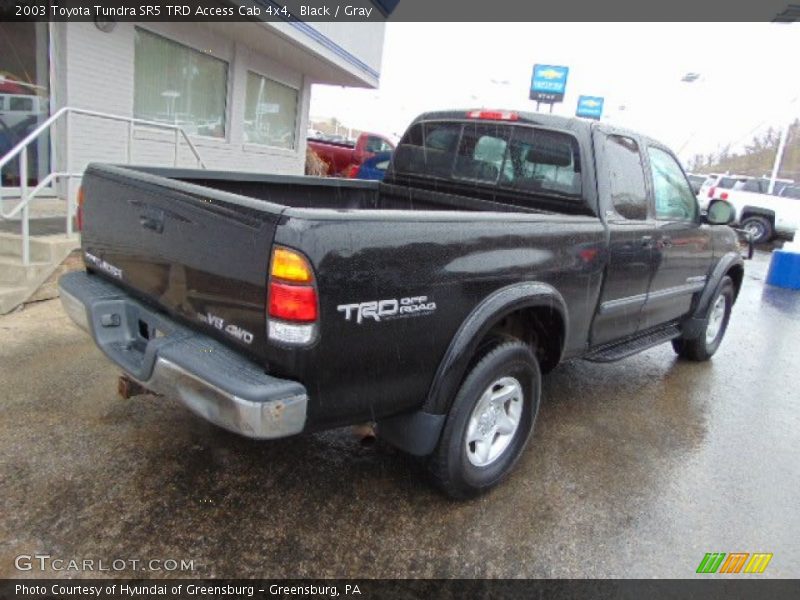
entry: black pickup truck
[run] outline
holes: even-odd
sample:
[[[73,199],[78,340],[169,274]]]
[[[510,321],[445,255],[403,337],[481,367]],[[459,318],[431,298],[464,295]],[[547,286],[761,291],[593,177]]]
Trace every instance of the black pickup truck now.
[[[231,172],[90,165],[83,179],[81,214],[85,271],[65,275],[60,282],[62,303],[70,316],[90,333],[102,351],[144,388],[173,396],[212,423],[252,438],[273,438],[350,424],[376,421],[379,435],[409,453],[426,457],[435,483],[452,496],[466,498],[494,486],[510,471],[529,439],[540,402],[540,376],[568,359],[615,361],[663,342],[671,342],[679,356],[700,362],[713,355],[722,340],[744,273],[736,233],[725,225],[734,217],[725,202],[714,202],[703,222],[687,178],[673,154],[657,141],[603,124],[540,114],[476,110],[423,113],[403,136],[383,183]]]

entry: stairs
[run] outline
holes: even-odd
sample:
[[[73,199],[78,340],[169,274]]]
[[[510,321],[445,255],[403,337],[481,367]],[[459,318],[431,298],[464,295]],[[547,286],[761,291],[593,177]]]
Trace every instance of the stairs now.
[[[22,235],[0,232],[0,315],[6,314],[31,298],[57,269],[68,255],[80,245],[80,238],[76,235],[69,237],[64,234],[46,235],[30,238],[30,265],[22,265]]]

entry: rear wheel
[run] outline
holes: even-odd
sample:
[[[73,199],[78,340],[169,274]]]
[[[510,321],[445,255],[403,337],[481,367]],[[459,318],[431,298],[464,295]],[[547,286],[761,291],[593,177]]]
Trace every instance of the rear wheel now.
[[[764,243],[770,240],[773,236],[773,230],[772,225],[766,217],[758,215],[751,215],[742,220],[741,227],[746,231],[751,234],[754,243]]]
[[[465,498],[475,496],[497,485],[511,470],[521,454],[530,436],[538,409],[540,394],[540,371],[534,354],[527,345],[519,341],[502,342],[488,350],[467,375],[456,396],[447,419],[439,444],[429,460],[429,468],[434,481],[445,493],[455,498]]]
[[[683,358],[695,361],[704,361],[709,359],[717,350],[725,334],[730,317],[734,296],[734,288],[732,279],[725,275],[718,292],[712,303],[703,332],[696,338],[689,340],[677,339],[672,341],[675,351]]]

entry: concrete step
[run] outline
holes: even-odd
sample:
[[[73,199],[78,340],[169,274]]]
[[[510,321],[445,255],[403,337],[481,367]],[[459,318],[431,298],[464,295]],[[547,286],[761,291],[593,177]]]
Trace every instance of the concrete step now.
[[[70,237],[65,234],[39,236],[30,238],[30,262],[60,262],[72,250],[80,246],[80,239],[78,235]],[[0,233],[0,255],[22,257],[22,235],[7,233]]]
[[[27,287],[17,287],[0,285],[0,314],[7,314],[22,304],[31,292]]]
[[[30,238],[30,264],[22,265],[22,236],[0,232],[0,314],[6,314],[30,299],[45,299],[58,295],[53,273],[62,268],[62,264],[69,255],[80,246],[80,238],[76,236],[57,235],[34,237]],[[80,263],[80,253],[74,252],[74,262]]]
[[[0,285],[25,285],[37,281],[41,277],[43,273],[51,268],[51,262],[32,262],[27,265],[23,265],[21,257],[9,256],[0,256]]]

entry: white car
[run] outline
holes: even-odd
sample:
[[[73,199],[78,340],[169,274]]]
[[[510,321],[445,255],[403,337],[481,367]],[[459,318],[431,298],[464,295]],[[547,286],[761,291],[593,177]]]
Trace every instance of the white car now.
[[[751,191],[747,189],[762,188],[760,180],[753,180],[754,183],[736,186],[741,189],[728,189],[718,188],[713,191],[712,199],[720,199],[728,202],[735,208],[736,214],[735,223],[752,235],[755,243],[767,242],[777,235],[791,238],[800,226],[800,199],[789,196],[780,196]],[[775,191],[782,191],[788,187],[784,181],[780,185],[776,185]]]
[[[752,178],[750,176],[730,174],[710,174],[702,184],[697,195],[698,202],[701,210],[703,211],[707,210],[708,205],[711,200],[715,198],[719,198],[719,190],[731,190],[735,185],[746,182]]]

